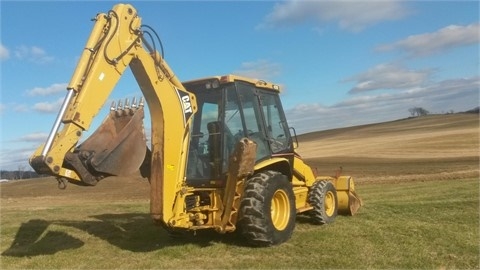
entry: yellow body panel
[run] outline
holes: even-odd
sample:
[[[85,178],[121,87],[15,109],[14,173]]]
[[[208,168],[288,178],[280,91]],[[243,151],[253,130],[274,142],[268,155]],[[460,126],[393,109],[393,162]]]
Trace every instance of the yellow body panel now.
[[[295,197],[295,201],[297,212],[298,213],[307,211],[312,209],[312,208],[308,203],[307,201],[309,189],[305,186],[295,186],[297,187],[293,187],[293,189]]]
[[[311,167],[306,164],[305,163],[299,156],[295,155],[294,160],[294,174],[295,182],[298,181],[303,182],[305,186],[311,187],[315,181],[315,176],[313,172]]]

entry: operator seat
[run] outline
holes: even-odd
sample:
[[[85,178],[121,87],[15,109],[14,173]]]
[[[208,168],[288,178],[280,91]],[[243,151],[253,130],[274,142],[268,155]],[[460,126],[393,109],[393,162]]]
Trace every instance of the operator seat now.
[[[207,127],[209,135],[208,142],[208,147],[212,177],[220,177],[221,155],[221,122],[219,121],[208,122]]]

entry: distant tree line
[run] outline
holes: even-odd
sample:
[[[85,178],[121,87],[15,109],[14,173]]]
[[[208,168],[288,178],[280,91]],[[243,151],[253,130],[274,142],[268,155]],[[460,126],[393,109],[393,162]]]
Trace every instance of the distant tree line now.
[[[474,108],[470,110],[466,111],[466,113],[474,113],[479,114],[480,112],[480,107],[475,107],[477,108]]]
[[[421,107],[413,107],[408,110],[411,116],[411,117],[415,117],[428,115],[432,113],[429,111]],[[472,113],[479,114],[480,112],[480,107],[475,107],[475,108],[466,111],[460,112],[457,113]],[[454,110],[450,110],[450,111],[440,113],[443,114],[453,114],[455,113]],[[434,114],[440,114],[438,113],[433,113]]]
[[[26,171],[21,169],[19,170],[0,170],[0,179],[16,180],[25,179],[36,178],[41,177],[44,175],[40,175],[33,171]]]

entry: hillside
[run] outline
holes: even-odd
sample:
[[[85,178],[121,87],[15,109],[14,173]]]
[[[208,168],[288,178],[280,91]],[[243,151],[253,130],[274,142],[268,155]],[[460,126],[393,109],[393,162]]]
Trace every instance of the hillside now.
[[[434,115],[375,124],[336,129],[305,134],[298,137],[300,146],[297,151],[321,175],[333,175],[336,169],[341,166],[345,174],[354,176],[358,183],[376,181],[403,181],[451,179],[479,177],[479,120],[477,114],[452,114],[450,115]],[[67,190],[59,190],[53,177],[33,180],[15,181],[0,184],[1,198],[3,204],[14,203],[16,197],[28,197],[32,198],[25,204],[34,205],[40,200],[50,200],[87,201],[91,198],[107,201],[114,198],[133,199],[149,199],[149,182],[137,176],[130,177],[113,177],[102,180],[96,187],[81,187],[69,184]]]
[[[299,144],[298,153],[322,172],[333,172],[336,167],[341,166],[360,180],[386,179],[405,180],[445,178],[470,177],[478,177],[479,153],[479,119],[478,114],[450,114],[448,115],[431,115],[382,123],[358,126],[310,133],[299,136]]]
[[[479,138],[479,117],[475,114],[451,114],[449,115],[432,115],[367,125],[350,127],[304,134],[299,136],[300,147],[298,151],[308,158],[330,156],[345,156],[343,155],[362,157],[411,158],[416,157],[420,158],[479,156],[478,146]]]

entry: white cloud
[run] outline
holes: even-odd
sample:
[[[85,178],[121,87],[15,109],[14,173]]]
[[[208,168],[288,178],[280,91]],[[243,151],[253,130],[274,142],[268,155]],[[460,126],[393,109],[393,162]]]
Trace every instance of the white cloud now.
[[[35,46],[27,46],[23,45],[18,47],[14,50],[14,54],[16,58],[21,60],[25,60],[39,64],[42,64],[50,62],[54,60],[54,57],[51,56],[46,53],[45,50],[39,47]]]
[[[233,73],[242,76],[266,80],[271,80],[280,75],[281,73],[281,65],[277,63],[271,62],[267,60],[262,59],[255,61],[249,62],[245,62],[241,64],[241,68]]]
[[[38,133],[33,133],[22,136],[19,140],[25,142],[43,142],[47,139],[48,135],[49,134],[44,133],[36,132]]]
[[[5,170],[16,170],[22,168],[28,170],[32,170],[28,164],[28,160],[34,149],[28,148],[21,148],[9,149],[4,147],[0,149],[0,169]]]
[[[33,107],[34,110],[43,113],[54,113],[58,112],[60,108],[63,103],[64,98],[61,98],[54,102],[42,102],[36,103]]]
[[[28,105],[24,104],[13,104],[12,107],[13,111],[16,112],[28,112],[29,110]]]
[[[36,87],[32,89],[31,89],[26,92],[28,96],[45,96],[59,93],[66,90],[66,88],[68,84],[66,83],[55,83],[47,87]]]
[[[10,57],[10,53],[8,49],[2,44],[0,44],[0,60],[3,60],[1,61],[8,59]]]
[[[322,25],[328,23],[336,23],[341,29],[354,32],[358,32],[369,26],[376,24],[383,21],[396,20],[404,17],[409,13],[403,1],[309,1],[293,0],[276,4],[272,12],[265,17],[263,22],[257,28],[265,28],[286,27],[310,21],[314,21]]]
[[[322,130],[358,125],[388,121],[404,118],[410,116],[408,109],[414,107],[421,107],[433,113],[444,113],[452,110],[456,112],[469,110],[478,107],[480,82],[480,76],[454,79],[437,82],[421,87],[414,87],[393,92],[368,95],[356,95],[331,106],[324,106],[318,103],[306,104],[300,104],[293,108],[286,111],[287,117],[291,126],[295,127],[298,134]]]
[[[428,86],[425,90],[426,100],[430,102],[433,109],[438,112],[443,111],[447,111],[451,109],[459,110],[455,108],[449,108],[449,106],[453,106],[456,104],[464,104],[468,106],[461,109],[472,109],[479,105],[480,76],[475,77],[454,79],[442,81]],[[474,103],[474,106],[470,105]]]
[[[18,113],[21,112],[28,112],[28,105],[24,104],[12,103],[6,103],[8,104],[3,103],[1,104],[0,105],[0,114],[7,113],[11,111]]]
[[[415,35],[410,36],[402,40],[389,44],[381,45],[376,48],[377,51],[388,51],[397,50],[404,51],[408,56],[415,57],[425,56],[446,51],[458,47],[478,43],[480,42],[480,23],[474,23],[466,26],[454,25],[450,25],[435,32]]]
[[[16,170],[22,166],[27,170],[32,170],[28,163],[29,158],[36,149],[38,145],[40,145],[45,142],[45,141],[49,134],[43,133],[32,133],[23,136],[7,143],[3,144],[0,148],[0,169],[9,170]],[[29,146],[31,144],[35,145],[35,147]],[[26,146],[18,146],[22,144]]]
[[[430,76],[433,70],[409,70],[402,66],[397,64],[380,64],[360,74],[343,81],[357,81],[356,85],[348,92],[352,94],[381,89],[402,89],[421,86],[428,82]]]

